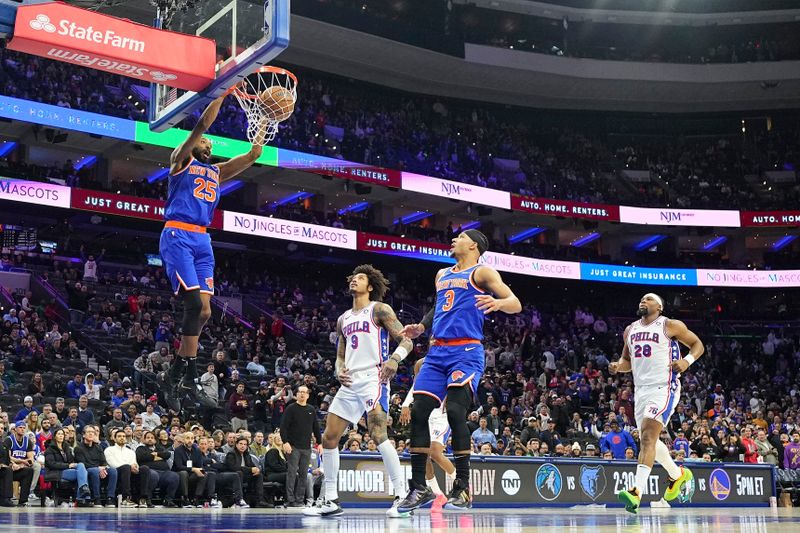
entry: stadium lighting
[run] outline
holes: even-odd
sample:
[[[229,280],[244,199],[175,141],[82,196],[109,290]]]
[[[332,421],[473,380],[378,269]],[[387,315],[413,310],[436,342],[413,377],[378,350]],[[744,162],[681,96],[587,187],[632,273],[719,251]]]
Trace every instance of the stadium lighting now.
[[[314,196],[314,193],[302,192],[298,192],[276,201],[270,204],[270,207],[275,208],[286,205],[305,200]]]
[[[703,247],[703,251],[709,251],[725,243],[729,239],[725,236],[719,236],[706,243]]]
[[[364,211],[369,208],[370,205],[369,202],[363,201],[365,202],[360,202],[352,204],[337,211],[338,215],[344,215],[348,213],[358,213]]]
[[[797,235],[788,235],[783,237],[777,241],[772,245],[772,251],[778,251],[785,247],[797,239]]]
[[[147,177],[148,183],[152,184],[162,180],[168,176],[169,172],[169,168],[164,168],[156,171]]]
[[[246,184],[240,180],[233,180],[224,184],[220,190],[220,195],[224,196],[233,192],[241,188]]]
[[[580,247],[584,245],[594,241],[600,238],[601,234],[598,232],[593,232],[572,242],[571,246],[576,247]]]
[[[510,244],[514,244],[528,239],[545,231],[545,228],[537,227],[533,227],[513,235],[508,238]]]
[[[668,235],[662,235],[654,235],[645,239],[644,239],[635,245],[634,248],[637,251],[642,251],[650,248],[656,245],[666,239]]]

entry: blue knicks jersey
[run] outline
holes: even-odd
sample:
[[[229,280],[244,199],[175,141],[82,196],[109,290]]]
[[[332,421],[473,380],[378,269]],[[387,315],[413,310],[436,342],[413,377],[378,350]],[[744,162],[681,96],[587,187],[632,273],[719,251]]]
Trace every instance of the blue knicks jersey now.
[[[209,226],[212,220],[213,212],[219,201],[219,168],[215,165],[203,163],[191,157],[187,165],[177,173],[169,176],[168,196],[165,211],[165,220],[173,220],[201,226]]]
[[[472,275],[480,265],[476,265],[463,271],[454,272],[452,267],[447,269],[436,283],[437,295],[436,308],[433,321],[432,334],[435,339],[462,339],[466,338],[482,340],[485,315],[476,306],[475,296],[486,293],[472,282]]]

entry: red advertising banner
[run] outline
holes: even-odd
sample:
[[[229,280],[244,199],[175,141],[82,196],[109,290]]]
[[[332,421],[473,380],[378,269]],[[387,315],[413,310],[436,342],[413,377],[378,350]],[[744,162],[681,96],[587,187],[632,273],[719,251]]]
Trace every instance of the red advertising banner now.
[[[358,246],[359,250],[413,258],[445,262],[454,262],[450,255],[450,245],[416,240],[392,236],[358,232]]]
[[[214,40],[154,28],[59,2],[52,2],[18,7],[13,37],[7,44],[9,49],[138,79],[147,82],[157,82],[173,87],[194,91],[203,90],[215,77],[216,50]]]
[[[72,189],[71,200],[71,208],[113,215],[133,217],[163,222],[165,202],[161,200],[145,198],[81,189]],[[223,215],[220,209],[214,211],[211,227],[215,229],[223,229]]]
[[[800,211],[740,211],[741,221],[741,226],[746,227],[777,227],[800,226]]]
[[[517,194],[511,194],[511,209],[542,215],[609,221],[616,222],[620,221],[619,206],[611,205],[585,203],[562,200],[531,197]]]

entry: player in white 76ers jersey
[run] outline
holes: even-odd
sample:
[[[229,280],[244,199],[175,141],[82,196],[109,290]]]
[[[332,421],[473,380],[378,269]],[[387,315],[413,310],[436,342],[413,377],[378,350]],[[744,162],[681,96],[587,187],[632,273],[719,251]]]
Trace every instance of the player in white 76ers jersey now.
[[[325,502],[316,514],[323,516],[333,516],[343,513],[338,501],[339,440],[350,423],[355,427],[366,411],[369,432],[376,442],[397,496],[405,492],[405,479],[397,452],[387,437],[387,421],[389,390],[389,382],[395,375],[399,364],[413,348],[412,341],[401,334],[403,327],[391,307],[381,302],[388,288],[389,282],[379,270],[370,265],[359,265],[348,278],[350,292],[353,298],[352,308],[341,315],[337,323],[338,334],[336,372],[341,385],[329,408],[323,440],[323,467],[325,474]],[[393,506],[386,512],[389,517],[407,516],[396,509],[400,497],[396,497]],[[399,344],[389,358],[389,335]]]
[[[682,321],[668,318],[662,315],[664,306],[662,298],[653,292],[642,296],[637,314],[642,318],[627,327],[623,335],[624,343],[621,359],[608,365],[610,373],[632,372],[635,389],[634,402],[636,424],[641,434],[641,445],[634,486],[617,494],[629,512],[637,513],[648,478],[655,460],[665,468],[670,479],[664,498],[669,501],[679,496],[682,486],[694,477],[688,468],[680,467],[673,461],[665,443],[660,440],[661,431],[670,419],[680,398],[680,375],[705,352],[703,343]],[[690,348],[686,357],[681,358],[679,343]]]

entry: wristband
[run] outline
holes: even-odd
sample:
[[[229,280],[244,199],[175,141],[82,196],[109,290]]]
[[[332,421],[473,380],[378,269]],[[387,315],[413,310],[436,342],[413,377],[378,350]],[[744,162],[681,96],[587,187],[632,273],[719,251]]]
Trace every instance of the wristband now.
[[[402,361],[407,357],[408,353],[409,353],[407,349],[401,346],[398,346],[390,358],[394,358],[394,355],[399,355],[400,359],[397,361],[398,363]]]
[[[684,356],[684,360],[688,361],[689,365],[691,366],[695,361],[696,360],[694,355],[690,354],[688,354],[685,358]]]

